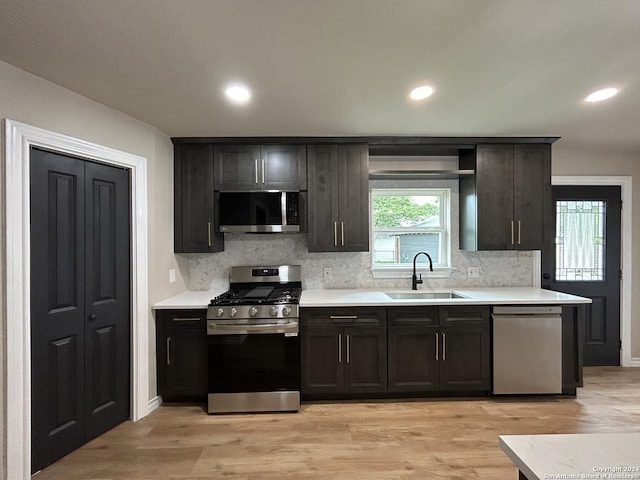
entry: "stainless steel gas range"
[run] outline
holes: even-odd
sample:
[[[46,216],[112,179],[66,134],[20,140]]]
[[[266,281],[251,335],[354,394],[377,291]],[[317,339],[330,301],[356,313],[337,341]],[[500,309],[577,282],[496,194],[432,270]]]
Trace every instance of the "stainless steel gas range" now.
[[[208,413],[214,413],[285,411],[298,411],[300,406],[300,353],[299,330],[299,299],[301,291],[301,267],[297,265],[278,266],[252,266],[230,267],[230,290],[211,300],[207,314],[208,363]]]

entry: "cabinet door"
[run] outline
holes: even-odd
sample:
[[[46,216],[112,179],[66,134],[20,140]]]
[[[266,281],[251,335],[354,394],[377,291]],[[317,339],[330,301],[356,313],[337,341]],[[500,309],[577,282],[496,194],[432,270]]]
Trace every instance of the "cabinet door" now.
[[[477,223],[477,250],[505,250],[513,248],[515,239],[515,226],[513,222],[513,145],[478,145],[476,153]]]
[[[261,153],[259,145],[216,145],[215,150],[216,168],[215,189],[222,191],[241,191],[260,190],[262,177],[260,172],[261,164]]]
[[[514,145],[514,211],[515,233],[515,248],[522,250],[539,250],[544,249],[547,241],[553,237],[553,220],[551,188],[551,145],[537,144]]]
[[[441,326],[440,369],[440,390],[445,392],[462,391],[489,391],[491,387],[490,382],[490,326],[468,325],[459,325],[457,326]]]
[[[439,339],[437,326],[400,326],[394,327],[390,326],[388,332],[388,388],[390,392],[424,392],[438,390],[439,382],[439,365],[436,359],[436,351]]]
[[[158,393],[168,400],[177,400],[189,398],[204,398],[207,393],[207,355],[206,332],[206,310],[195,310],[169,311],[163,310],[156,313],[158,326],[157,335],[157,361]]]
[[[387,348],[386,327],[366,327],[359,326],[344,328],[344,351],[343,362],[345,370],[345,376],[344,393],[362,393],[385,392],[387,388],[387,357],[386,352]]]
[[[174,169],[174,252],[179,253],[205,253],[222,251],[224,247],[224,237],[218,230],[219,223],[214,201],[214,167],[213,144],[180,144],[175,146]]]
[[[307,189],[306,152],[306,145],[267,145],[261,147],[261,155],[260,176],[261,188],[273,190],[289,190],[294,191]]]
[[[343,363],[345,358],[342,329],[333,327],[303,327],[300,332],[301,338],[301,394],[334,393],[342,392],[344,383]]]
[[[339,187],[338,191],[339,215],[337,219],[338,240],[340,251],[353,252],[364,252],[369,251],[369,187],[368,168],[369,160],[367,144],[359,144],[355,145],[342,145],[338,146],[339,170],[338,175]]]
[[[308,251],[313,252],[329,252],[338,251],[338,227],[337,223],[338,211],[338,147],[334,145],[308,145],[307,150],[308,184]]]

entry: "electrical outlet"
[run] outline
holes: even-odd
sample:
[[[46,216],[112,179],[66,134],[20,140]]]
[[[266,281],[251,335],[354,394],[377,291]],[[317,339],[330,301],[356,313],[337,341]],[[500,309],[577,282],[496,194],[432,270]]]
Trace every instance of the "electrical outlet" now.
[[[175,283],[176,279],[176,270],[174,269],[170,269],[169,272],[169,282],[171,283]]]
[[[476,278],[480,277],[480,268],[478,267],[469,267],[468,266],[467,273],[468,278]]]
[[[324,267],[323,270],[323,279],[326,280],[330,279],[331,277],[331,268],[329,267]]]

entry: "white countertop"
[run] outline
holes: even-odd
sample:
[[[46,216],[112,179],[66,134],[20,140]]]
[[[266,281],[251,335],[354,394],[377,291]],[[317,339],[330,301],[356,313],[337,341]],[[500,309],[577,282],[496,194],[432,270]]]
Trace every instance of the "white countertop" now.
[[[395,289],[318,289],[303,290],[300,302],[301,307],[363,306],[388,306],[427,305],[431,304],[444,305],[461,305],[468,304],[472,305],[547,304],[570,304],[591,303],[590,299],[573,295],[542,289],[526,287],[496,287],[494,288],[479,288],[441,289],[435,290],[421,289],[416,292],[453,292],[464,298],[410,299],[392,299],[384,293],[417,293],[408,289],[401,290]],[[153,309],[206,309],[211,299],[224,292],[222,291],[187,291],[173,297],[160,301],[153,305]]]
[[[462,305],[467,304],[474,305],[545,304],[570,304],[591,303],[591,299],[543,289],[527,287],[497,287],[493,288],[460,288],[431,290],[423,289],[416,291],[409,290],[353,289],[311,289],[303,291],[300,302],[300,307],[362,306],[396,306],[437,304],[438,305]],[[445,292],[452,292],[464,298],[404,299],[392,299],[383,292],[396,293]]]
[[[211,300],[215,297],[225,292],[223,291],[186,291],[180,294],[161,301],[156,303],[151,307],[154,309],[206,309]]]
[[[600,434],[516,435],[499,435],[499,446],[528,480],[571,478],[624,479],[640,479],[640,433],[604,433]]]

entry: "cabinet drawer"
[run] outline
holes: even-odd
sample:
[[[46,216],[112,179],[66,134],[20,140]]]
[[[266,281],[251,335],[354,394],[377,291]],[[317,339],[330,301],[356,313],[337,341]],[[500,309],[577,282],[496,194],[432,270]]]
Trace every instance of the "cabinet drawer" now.
[[[302,327],[351,326],[383,327],[386,326],[386,308],[382,307],[354,308],[350,307],[339,308],[321,308],[309,308],[301,309],[301,315],[300,319]]]
[[[490,311],[490,306],[485,306],[470,305],[468,306],[439,306],[439,317],[440,325],[453,325],[462,324],[485,325],[489,325]]]
[[[426,307],[391,307],[387,309],[387,317],[389,326],[419,326],[438,325],[438,306],[428,306]]]
[[[206,327],[206,310],[196,309],[198,310],[187,309],[189,310],[171,310],[164,314],[163,317],[165,324],[165,328],[170,329],[196,328],[205,329]]]

